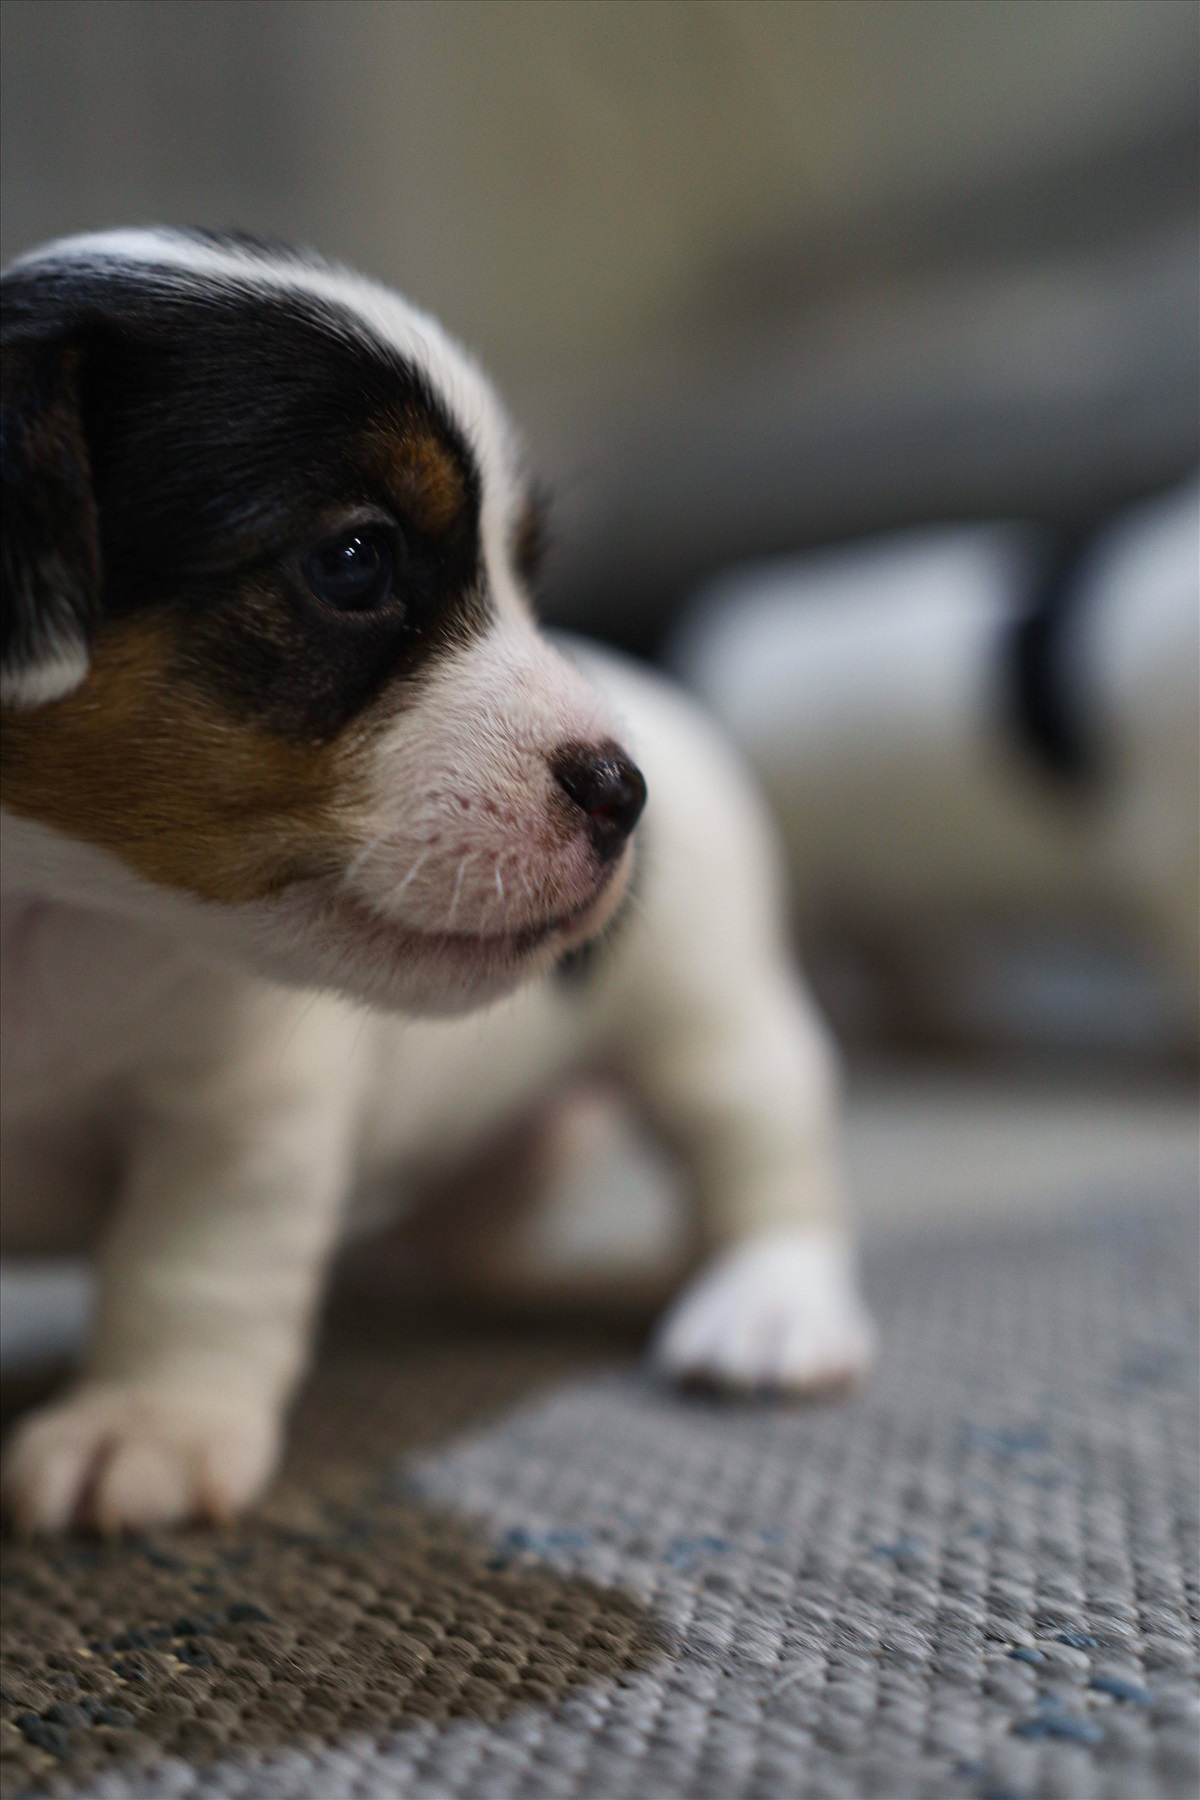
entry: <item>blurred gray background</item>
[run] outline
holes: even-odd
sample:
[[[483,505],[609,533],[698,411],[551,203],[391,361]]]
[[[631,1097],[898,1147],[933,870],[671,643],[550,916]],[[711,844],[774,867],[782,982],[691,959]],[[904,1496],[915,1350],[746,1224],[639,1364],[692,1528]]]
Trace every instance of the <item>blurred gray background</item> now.
[[[150,220],[243,226],[304,240],[402,287],[475,347],[507,393],[559,497],[560,549],[547,599],[555,615],[650,649],[695,578],[730,558],[920,519],[1014,510],[1072,522],[1186,470],[1196,455],[1197,29],[1189,0],[467,0],[8,0],[3,7],[3,255],[81,227]]]
[[[929,522],[1018,517],[1067,538],[1187,475],[1197,462],[1198,15],[1188,0],[284,0],[6,0],[2,10],[3,257],[72,230],[143,221],[242,226],[304,241],[384,278],[442,316],[498,378],[556,499],[555,549],[544,603],[550,616],[647,653],[660,647],[699,582],[737,559],[813,548]],[[1033,1034],[1021,1072],[975,1074],[963,1058],[933,1066],[855,1061],[850,1156],[864,1210],[900,1216],[965,1205],[1043,1205],[1119,1181],[1195,1175],[1194,1099],[1188,1078],[1138,1054],[1097,1073],[1074,1032],[1065,1061]],[[1118,1051],[1154,1043],[1138,1028],[1115,1033]]]

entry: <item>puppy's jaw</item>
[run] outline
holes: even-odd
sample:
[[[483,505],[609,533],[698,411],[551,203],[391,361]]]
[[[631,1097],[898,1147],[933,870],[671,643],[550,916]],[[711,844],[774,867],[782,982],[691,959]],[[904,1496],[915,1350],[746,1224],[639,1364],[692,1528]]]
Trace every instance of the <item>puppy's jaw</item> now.
[[[592,903],[573,914],[509,933],[423,932],[378,915],[328,882],[296,885],[268,906],[247,910],[241,922],[241,940],[263,971],[293,985],[327,985],[378,1008],[429,1016],[452,1016],[501,1000],[521,985],[548,973],[564,953],[601,934],[619,908],[627,888],[631,856],[628,850],[611,870]]]
[[[528,619],[505,607],[490,630],[430,672],[419,695],[405,703],[381,729],[364,776],[369,796],[358,831],[363,845],[346,868],[347,888],[376,912],[424,931],[508,935],[578,911],[596,896],[601,874],[578,812],[552,774],[552,760],[565,743],[605,741],[612,725],[597,698],[569,663],[537,635]]]
[[[553,965],[561,954],[602,931],[622,902],[632,861],[628,847],[612,864],[599,862],[583,820],[551,775],[551,758],[564,741],[605,741],[613,728],[598,699],[570,664],[540,638],[517,607],[501,604],[494,628],[429,675],[421,693],[379,726],[368,751],[360,757],[357,787],[367,788],[367,803],[346,810],[353,845],[338,873],[295,883],[263,907],[263,918],[303,954],[305,946],[336,970],[335,983],[374,1003],[425,1012],[454,1012],[492,1000]]]

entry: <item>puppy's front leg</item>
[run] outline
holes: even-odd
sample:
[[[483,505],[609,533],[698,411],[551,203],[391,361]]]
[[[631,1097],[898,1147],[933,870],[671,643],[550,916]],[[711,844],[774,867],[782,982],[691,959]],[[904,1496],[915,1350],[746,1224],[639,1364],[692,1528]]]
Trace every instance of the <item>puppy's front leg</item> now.
[[[690,1170],[708,1262],[669,1310],[655,1340],[655,1359],[673,1377],[739,1388],[815,1392],[848,1383],[864,1373],[872,1357],[873,1329],[858,1292],[854,1251],[843,1200],[837,1154],[836,1081],[823,1032],[782,958],[755,968],[736,955],[720,968],[697,961],[672,981],[669,962],[658,966],[659,1008],[644,1009],[633,1060],[635,1087],[661,1128],[680,1150]]]
[[[284,1407],[304,1363],[310,1318],[350,1172],[353,1041],[342,1009],[261,992],[204,1034],[224,1052],[213,1062],[194,1054],[147,1077],[139,1093],[126,1183],[103,1248],[99,1272],[97,1323],[81,1383],[63,1399],[22,1423],[6,1456],[3,1492],[19,1529],[51,1533],[82,1522],[110,1531],[201,1516],[228,1517],[259,1493],[277,1459]]]

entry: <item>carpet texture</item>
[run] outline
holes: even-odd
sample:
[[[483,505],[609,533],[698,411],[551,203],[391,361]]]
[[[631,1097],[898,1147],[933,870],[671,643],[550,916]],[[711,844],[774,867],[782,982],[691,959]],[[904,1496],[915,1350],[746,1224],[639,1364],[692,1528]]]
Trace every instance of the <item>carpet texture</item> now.
[[[106,1800],[267,1800],[834,1800],[1192,1799],[1196,1791],[1197,1575],[1196,1234],[1194,1203],[1067,1228],[897,1241],[868,1259],[884,1352],[868,1390],[842,1404],[803,1410],[672,1396],[641,1375],[625,1344],[595,1338],[399,1331],[361,1318],[336,1325],[299,1417],[288,1474],[261,1517],[225,1534],[168,1534],[132,1544],[6,1550],[3,1739],[6,1795],[49,1791]]]

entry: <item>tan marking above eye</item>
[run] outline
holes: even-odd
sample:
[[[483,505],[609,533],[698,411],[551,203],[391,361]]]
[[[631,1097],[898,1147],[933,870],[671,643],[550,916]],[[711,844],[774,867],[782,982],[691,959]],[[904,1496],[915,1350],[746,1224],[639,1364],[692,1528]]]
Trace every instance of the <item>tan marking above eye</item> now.
[[[436,536],[448,530],[461,514],[466,503],[466,485],[463,472],[452,450],[426,429],[397,427],[384,430],[379,440],[384,477],[396,495],[402,512],[423,532]]]
[[[235,719],[201,688],[179,675],[168,622],[162,616],[106,626],[97,640],[91,671],[75,692],[31,712],[5,712],[0,720],[0,794],[6,807],[109,850],[153,882],[231,904],[263,898],[298,878],[341,867],[351,833],[347,825],[365,784],[362,731],[356,728],[325,744],[296,743]]]

